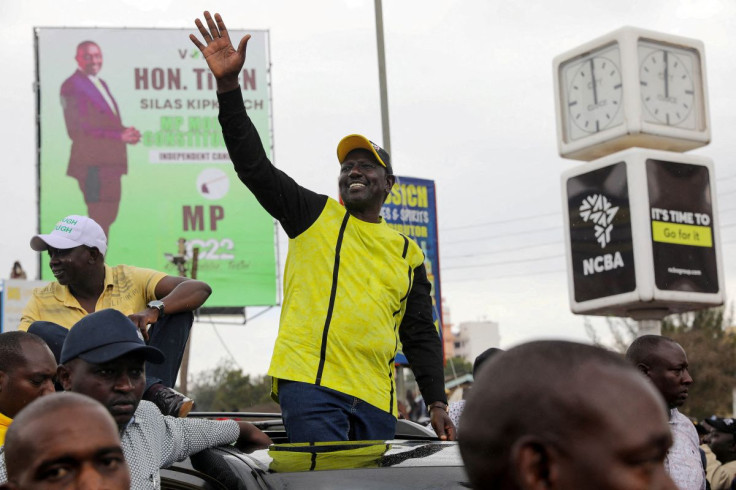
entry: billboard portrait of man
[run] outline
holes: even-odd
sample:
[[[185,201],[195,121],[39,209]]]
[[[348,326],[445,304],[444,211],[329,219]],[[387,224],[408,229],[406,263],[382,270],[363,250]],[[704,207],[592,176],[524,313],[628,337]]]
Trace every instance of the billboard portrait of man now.
[[[76,179],[83,193],[88,215],[100,225],[108,237],[110,226],[117,217],[121,193],[121,177],[127,173],[127,144],[137,144],[142,136],[135,127],[124,127],[118,106],[106,83],[97,76],[102,67],[103,57],[100,46],[93,41],[86,40],[78,44],[75,59],[79,68],[61,85],[61,99],[67,131],[72,143],[67,175]]]

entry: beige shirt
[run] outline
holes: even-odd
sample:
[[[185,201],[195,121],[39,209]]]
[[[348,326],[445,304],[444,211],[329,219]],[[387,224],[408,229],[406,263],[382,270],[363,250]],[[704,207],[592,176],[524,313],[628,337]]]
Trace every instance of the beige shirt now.
[[[716,457],[708,445],[704,444],[700,446],[706,454],[706,476],[711,486],[711,490],[730,490],[732,482],[736,476],[736,461],[721,463]]]

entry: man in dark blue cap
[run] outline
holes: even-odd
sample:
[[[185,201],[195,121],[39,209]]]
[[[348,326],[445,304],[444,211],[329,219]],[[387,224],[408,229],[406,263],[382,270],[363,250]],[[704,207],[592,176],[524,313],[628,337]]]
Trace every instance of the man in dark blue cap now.
[[[153,403],[141,400],[145,385],[144,362],[161,363],[165,356],[156,348],[145,344],[139,331],[130,319],[117,310],[105,309],[86,316],[72,327],[62,347],[59,370],[59,378],[65,390],[80,393],[94,398],[106,407],[119,427],[123,451],[131,471],[131,489],[161,488],[159,470],[206,448],[236,442],[242,448],[266,447],[271,442],[269,437],[251,424],[244,422],[178,418],[163,415]],[[4,461],[0,461],[0,482],[4,481]]]
[[[61,326],[53,322],[47,321],[36,321],[29,326],[27,332],[41,337],[46,343],[53,354],[58,365],[60,359],[61,351],[64,341],[68,333],[68,329]]]

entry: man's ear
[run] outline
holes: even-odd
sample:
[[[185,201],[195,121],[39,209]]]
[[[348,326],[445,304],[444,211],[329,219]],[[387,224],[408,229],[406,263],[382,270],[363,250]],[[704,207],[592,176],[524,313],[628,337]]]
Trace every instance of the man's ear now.
[[[71,379],[69,367],[65,365],[61,364],[57,368],[57,379],[65,391],[71,391]]]
[[[547,444],[532,436],[525,436],[518,440],[511,448],[511,473],[518,488],[526,490],[538,490],[556,488],[559,477],[559,454]]]
[[[639,371],[647,377],[651,369],[647,364],[639,362],[636,366]]]
[[[387,174],[386,177],[386,185],[384,190],[385,190],[386,195],[383,202],[387,202],[391,194],[391,191],[395,183],[396,179],[395,175],[391,174]]]
[[[5,371],[0,371],[0,393],[2,392],[4,384],[5,384],[7,377],[7,373],[6,375]]]
[[[394,185],[396,181],[396,176],[392,174],[386,176],[387,182],[387,190],[390,195],[391,190]]]
[[[90,258],[90,263],[95,263],[99,261],[100,259],[104,259],[104,257],[100,251],[95,247],[88,247],[91,259]]]

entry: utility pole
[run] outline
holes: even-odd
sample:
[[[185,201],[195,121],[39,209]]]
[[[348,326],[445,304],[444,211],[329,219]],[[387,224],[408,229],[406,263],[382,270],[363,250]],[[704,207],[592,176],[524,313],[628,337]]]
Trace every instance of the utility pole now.
[[[178,238],[178,252],[176,255],[166,254],[166,256],[177,268],[180,277],[187,277],[186,256],[186,240],[183,238]],[[191,333],[186,345],[182,360],[179,379],[180,380],[179,387],[182,394],[188,395],[188,368],[190,353]],[[199,246],[192,249],[191,279],[196,279],[197,274]]]
[[[383,138],[382,146],[390,155],[391,153],[389,114],[386,75],[384,40],[382,12],[382,4],[381,0],[375,0],[375,10],[378,60],[379,81],[381,108],[381,114]]]

